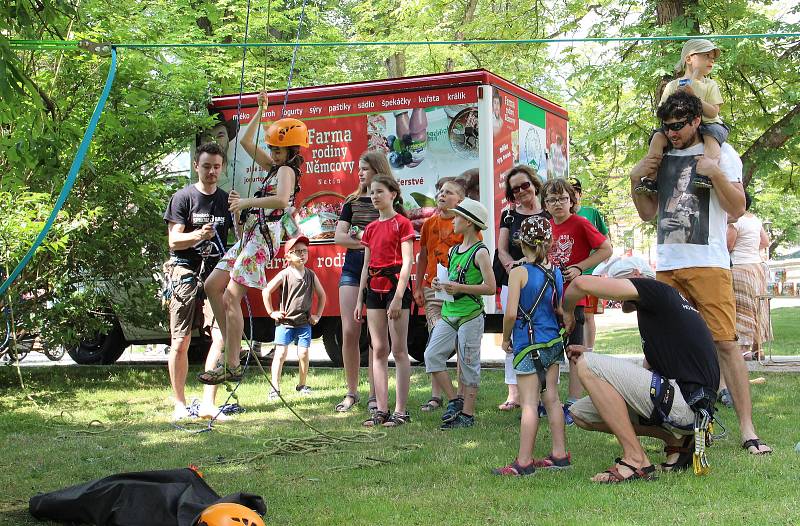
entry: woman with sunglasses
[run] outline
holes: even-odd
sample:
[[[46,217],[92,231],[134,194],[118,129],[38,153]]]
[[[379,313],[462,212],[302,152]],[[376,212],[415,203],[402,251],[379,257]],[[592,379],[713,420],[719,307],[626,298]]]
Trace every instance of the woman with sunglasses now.
[[[509,209],[503,211],[501,215],[497,245],[498,257],[504,270],[499,277],[499,283],[501,287],[501,304],[505,312],[508,295],[508,274],[512,268],[525,262],[525,257],[520,247],[512,242],[517,238],[522,222],[529,217],[541,215],[549,219],[549,214],[543,211],[540,204],[539,195],[542,185],[535,169],[525,165],[517,165],[508,172],[505,179],[505,196],[510,205]],[[508,386],[508,395],[506,401],[497,407],[503,411],[510,411],[519,407],[518,397],[517,380],[512,361],[513,355],[506,355],[505,370],[505,382]]]

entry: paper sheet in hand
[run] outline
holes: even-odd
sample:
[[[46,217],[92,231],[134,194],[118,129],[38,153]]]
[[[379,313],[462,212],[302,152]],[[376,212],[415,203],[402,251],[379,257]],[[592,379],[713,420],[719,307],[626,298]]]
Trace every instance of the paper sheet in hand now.
[[[440,285],[450,283],[448,269],[441,264],[437,264],[437,276]],[[446,301],[454,301],[454,297],[450,294],[443,290],[435,292],[435,298],[439,300]]]

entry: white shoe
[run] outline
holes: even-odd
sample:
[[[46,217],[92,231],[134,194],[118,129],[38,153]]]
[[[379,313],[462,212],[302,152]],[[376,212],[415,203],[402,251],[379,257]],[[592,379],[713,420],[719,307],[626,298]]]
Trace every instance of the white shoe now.
[[[180,420],[187,419],[191,418],[191,415],[187,407],[182,405],[175,405],[175,407],[172,416],[172,422],[176,422]]]
[[[218,407],[212,406],[208,406],[204,404],[200,404],[198,411],[198,418],[205,420],[209,420],[213,419],[216,421],[222,422],[230,420],[232,418],[228,415],[225,415]]]

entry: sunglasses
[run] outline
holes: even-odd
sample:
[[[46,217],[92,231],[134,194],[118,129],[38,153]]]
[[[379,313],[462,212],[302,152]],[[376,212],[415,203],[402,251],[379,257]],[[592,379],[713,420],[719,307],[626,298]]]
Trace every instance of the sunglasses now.
[[[521,184],[517,186],[511,188],[511,190],[513,194],[517,194],[523,190],[527,190],[531,187],[532,183],[528,181]]]
[[[669,131],[677,132],[683,129],[689,122],[688,120],[676,121],[678,122],[668,123],[662,122],[662,126]]]

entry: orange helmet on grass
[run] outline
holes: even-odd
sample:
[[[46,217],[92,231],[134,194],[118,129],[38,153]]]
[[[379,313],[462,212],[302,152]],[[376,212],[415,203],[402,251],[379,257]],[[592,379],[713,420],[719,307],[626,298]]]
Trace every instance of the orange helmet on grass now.
[[[293,118],[282,118],[272,123],[267,130],[265,140],[267,144],[271,146],[284,147],[297,146],[308,147],[308,131],[306,125],[300,120]]]
[[[202,512],[197,522],[197,526],[265,526],[263,519],[252,509],[240,504],[234,503],[218,503],[210,506]]]

